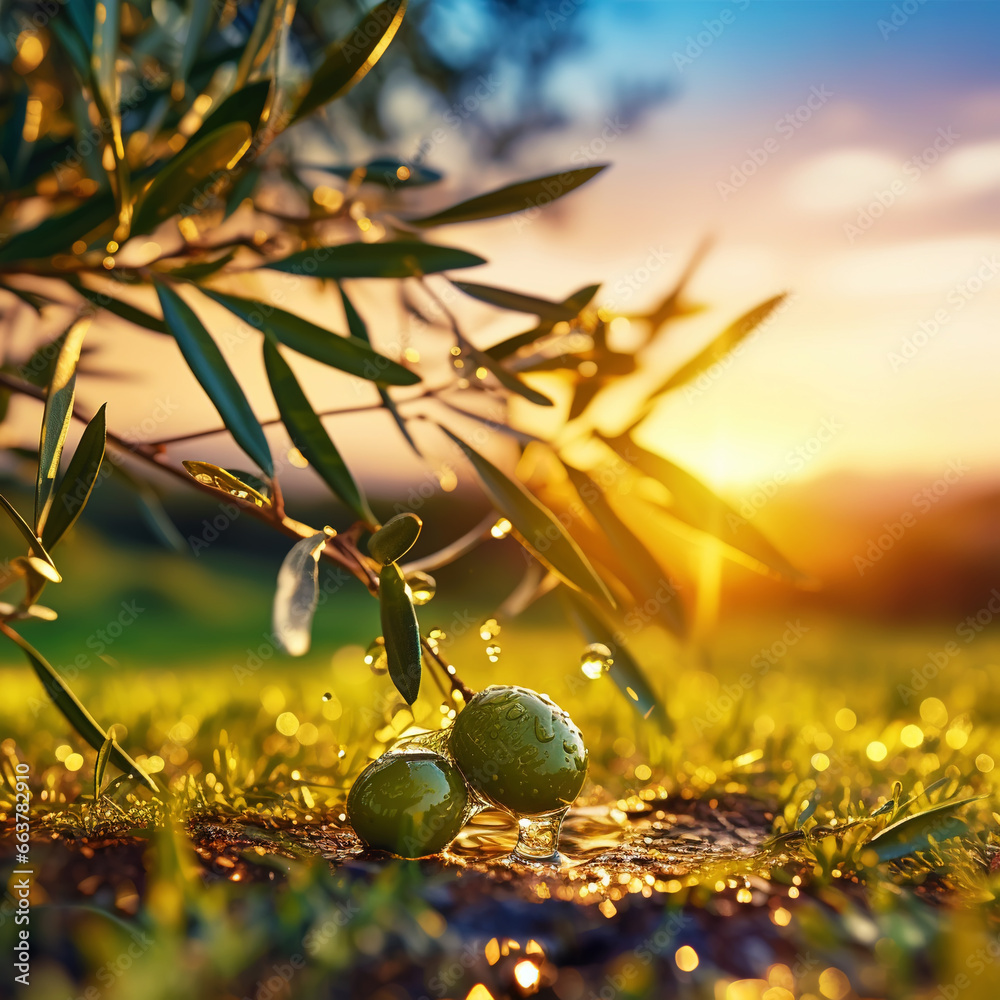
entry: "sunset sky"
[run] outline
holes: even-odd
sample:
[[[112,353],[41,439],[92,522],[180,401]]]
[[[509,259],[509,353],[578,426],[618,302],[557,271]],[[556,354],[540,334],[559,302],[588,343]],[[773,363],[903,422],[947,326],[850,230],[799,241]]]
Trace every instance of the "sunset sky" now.
[[[441,234],[491,251],[490,279],[555,294],[603,277],[605,299],[628,310],[657,299],[702,236],[717,242],[691,290],[712,308],[662,353],[678,359],[746,308],[784,289],[794,298],[780,318],[705,392],[665,403],[647,425],[647,439],[720,485],[745,485],[783,471],[804,477],[844,469],[880,474],[903,472],[935,478],[955,459],[982,475],[997,471],[1000,274],[1000,79],[994,54],[1000,8],[983,2],[927,2],[894,29],[890,3],[589,3],[577,16],[587,17],[595,49],[563,75],[582,108],[605,79],[591,69],[604,64],[606,75],[665,76],[674,97],[606,148],[613,168],[566,204],[558,222],[520,227],[511,220]],[[599,121],[532,146],[531,165],[543,171],[588,149],[604,125]],[[615,285],[642,266],[654,248],[674,255],[628,302],[616,302]],[[705,20],[718,24],[725,9],[731,21],[717,37],[706,34]],[[801,446],[814,453],[804,465],[788,456]]]
[[[715,241],[690,290],[709,309],[685,322],[646,362],[646,378],[657,381],[668,363],[683,361],[740,313],[782,290],[791,294],[788,306],[715,380],[663,403],[643,427],[643,440],[732,495],[780,475],[796,481],[841,471],[935,480],[957,461],[975,478],[1000,472],[996,435],[1000,335],[1000,75],[996,60],[1000,6],[974,2],[781,2],[679,3],[552,0],[551,9],[573,18],[588,43],[562,64],[549,83],[575,119],[572,127],[530,137],[508,163],[477,164],[465,130],[450,130],[425,163],[448,174],[444,184],[410,194],[412,208],[436,208],[517,179],[606,160],[613,166],[583,189],[529,222],[516,217],[435,230],[433,239],[483,253],[492,262],[468,278],[558,298],[590,282],[604,282],[598,301],[614,311],[634,312],[662,297],[704,237]],[[129,382],[81,381],[81,396],[91,409],[110,396],[113,425],[141,439],[160,439],[219,424],[217,417],[181,362],[175,345],[104,317],[90,341],[110,352],[127,343],[136,378]],[[380,470],[371,466],[371,440],[391,425],[379,419],[339,418],[331,428],[347,459],[359,471],[424,475],[405,447],[379,451]],[[224,346],[262,419],[274,415],[255,337]],[[396,153],[405,159],[442,117],[403,88]],[[633,123],[608,108],[616,85],[665,83],[668,97]],[[525,319],[467,302],[468,328],[484,345],[525,327]],[[318,406],[363,402],[354,389],[346,397],[329,371],[302,360],[302,376]],[[303,315],[340,330],[343,319],[317,291],[296,301]],[[183,399],[145,430],[151,398]],[[385,286],[358,287],[358,303],[377,311]],[[233,461],[219,439],[199,444],[200,458]],[[391,343],[398,317],[382,312],[372,326]],[[210,325],[227,315],[200,301],[199,310]],[[628,410],[610,406],[607,430]],[[636,388],[628,384],[620,397],[628,404]]]

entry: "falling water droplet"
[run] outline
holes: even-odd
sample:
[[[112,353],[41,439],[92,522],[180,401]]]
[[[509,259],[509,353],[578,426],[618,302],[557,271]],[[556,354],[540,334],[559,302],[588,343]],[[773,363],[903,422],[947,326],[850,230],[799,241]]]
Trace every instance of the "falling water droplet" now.
[[[387,673],[388,665],[384,642],[384,638],[380,636],[371,643],[366,651],[364,658],[364,662],[369,666],[373,674],[380,675]]]
[[[493,538],[501,539],[507,536],[513,528],[512,523],[506,518],[501,517],[491,528],[491,534]]]
[[[496,618],[487,618],[479,627],[479,633],[482,640],[488,642],[500,633],[501,627]]]
[[[502,648],[497,644],[493,644],[486,647],[486,653],[491,663],[495,663],[498,662]]]
[[[428,574],[421,571],[416,571],[407,578],[406,583],[413,604],[417,606],[424,606],[433,599],[436,593],[436,580]]]
[[[546,861],[550,862],[559,860],[558,847],[560,828],[569,808],[564,808],[544,815],[518,817],[518,837],[514,852],[514,859],[532,862]]]
[[[333,696],[331,692],[325,692],[322,697],[323,702],[328,702],[332,700]]]
[[[610,669],[614,661],[610,649],[602,643],[593,643],[586,647],[581,657],[581,672],[591,680],[597,680]]]

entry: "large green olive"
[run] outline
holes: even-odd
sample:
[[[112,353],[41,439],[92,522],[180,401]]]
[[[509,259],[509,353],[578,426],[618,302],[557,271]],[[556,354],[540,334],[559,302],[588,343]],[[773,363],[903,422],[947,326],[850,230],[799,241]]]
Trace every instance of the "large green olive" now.
[[[516,814],[535,815],[552,812],[570,805],[581,790],[587,773],[588,755],[581,733],[566,713],[545,696],[524,688],[512,686],[491,686],[474,696],[454,723],[450,743],[451,752],[469,783],[488,800]]]
[[[464,824],[468,810],[468,790],[462,775],[456,766],[444,756],[430,751],[389,752],[367,766],[354,782],[347,800],[348,817],[356,833],[368,847],[384,850],[405,858],[416,858],[438,853],[450,844]]]

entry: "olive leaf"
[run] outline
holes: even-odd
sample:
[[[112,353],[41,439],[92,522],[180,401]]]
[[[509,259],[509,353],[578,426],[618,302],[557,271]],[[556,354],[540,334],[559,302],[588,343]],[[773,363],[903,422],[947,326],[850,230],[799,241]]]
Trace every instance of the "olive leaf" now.
[[[50,507],[61,456],[73,414],[76,372],[85,336],[90,326],[90,319],[82,319],[73,324],[65,334],[59,352],[52,369],[41,427],[35,497],[34,520],[35,533],[42,534]]]
[[[471,297],[503,309],[537,315],[541,319],[556,322],[573,320],[579,310],[574,311],[564,304],[500,288],[481,284],[453,281],[453,285]]]
[[[0,263],[12,263],[24,260],[48,258],[66,249],[108,220],[114,209],[114,199],[108,189],[95,194],[75,208],[47,218],[31,229],[16,234],[0,247]]]
[[[672,502],[664,509],[673,517],[696,530],[713,536],[741,555],[747,557],[752,568],[767,570],[795,581],[804,582],[807,578],[789,562],[757,528],[691,474],[666,458],[643,449],[626,436],[605,440],[619,455],[668,489]]]
[[[383,564],[397,562],[408,553],[418,539],[422,526],[422,520],[416,515],[410,512],[404,512],[391,519],[373,533],[368,543],[368,549],[373,558]]]
[[[96,721],[56,671],[34,647],[5,624],[0,623],[0,631],[20,647],[56,706],[74,729],[92,748],[100,752],[108,738],[107,733]],[[110,761],[123,772],[137,776],[154,792],[160,791],[152,778],[123,750],[114,744],[108,754]]]
[[[410,240],[396,240],[382,243],[353,243],[302,250],[282,259],[265,263],[264,267],[280,271],[323,278],[343,279],[352,278],[402,278],[476,266],[486,263],[483,258],[463,250]]]
[[[510,479],[495,466],[446,428],[442,431],[463,451],[475,470],[485,491],[497,510],[511,522],[521,543],[545,565],[572,587],[614,607],[614,599],[577,544],[550,510],[520,484]]]
[[[407,703],[412,705],[418,696],[422,665],[422,650],[420,633],[415,611],[402,573],[396,563],[387,563],[381,569],[379,579],[380,618],[385,645],[390,679]]]
[[[28,524],[8,500],[0,493],[0,506],[27,542],[30,548],[36,553],[36,557],[48,565],[50,571],[56,578],[48,577],[55,582],[59,582],[58,575],[51,557],[42,542],[35,534]]]
[[[439,182],[443,178],[442,174],[425,166],[391,157],[378,157],[361,166],[346,165],[330,166],[324,165],[316,167],[345,179],[351,178],[360,169],[363,173],[364,182],[378,185],[393,189],[403,186],[410,187],[424,186]]]
[[[292,656],[300,656],[308,652],[311,641],[311,626],[318,600],[318,560],[330,536],[325,532],[320,532],[299,541],[291,548],[283,561],[278,575],[272,615],[273,632],[282,648]]]
[[[751,309],[728,326],[701,351],[676,371],[656,390],[651,394],[643,409],[644,414],[664,395],[696,379],[729,353],[773,314],[786,300],[786,294],[780,294]]]
[[[295,111],[295,118],[301,118],[326,103],[342,96],[363,79],[385,51],[398,30],[407,6],[406,0],[386,0],[365,15],[350,34],[336,42],[328,49],[323,62],[312,76],[310,84]]]
[[[244,121],[236,121],[222,126],[185,147],[160,170],[139,198],[135,210],[132,225],[133,235],[146,233],[176,213],[187,200],[194,200],[195,195],[205,193],[236,164],[249,147],[252,139],[251,127]]]
[[[224,126],[239,122],[246,122],[254,132],[256,131],[272,88],[272,81],[268,79],[261,79],[250,83],[226,97],[204,120],[201,125],[191,138],[189,144],[197,142],[205,136]]]
[[[595,166],[576,169],[519,182],[467,200],[433,214],[419,218],[407,220],[410,224],[423,227],[450,224],[492,218],[543,206],[569,193],[588,181],[606,168],[607,163]]]
[[[622,580],[637,604],[648,614],[648,609],[655,609],[649,617],[660,622],[671,633],[683,638],[687,630],[683,605],[677,592],[677,585],[641,541],[621,519],[611,506],[602,488],[585,472],[566,466],[568,474],[581,499],[587,507],[620,560],[624,576]]]
[[[203,44],[222,10],[223,6],[211,0],[192,0],[185,41],[179,69],[179,78],[183,81],[187,81]]]
[[[880,862],[895,860],[929,848],[936,843],[961,835],[967,828],[966,822],[955,814],[960,808],[986,797],[981,795],[938,804],[921,812],[893,823],[876,834],[868,841],[866,848],[874,851]]]
[[[235,440],[269,477],[273,475],[273,463],[265,435],[239,384],[229,368],[220,350],[195,314],[172,288],[154,279],[167,327],[177,342],[189,367],[213,403]]]
[[[383,405],[389,413],[406,441],[418,457],[423,457],[408,429],[405,422],[389,392],[384,382],[376,381],[376,386]],[[366,324],[354,306],[341,284],[337,283],[350,332],[354,338],[370,344],[370,339]]]
[[[63,477],[55,491],[52,504],[41,534],[44,545],[51,550],[76,522],[88,501],[99,476],[106,450],[106,403],[100,407],[85,429]]]
[[[167,326],[164,321],[152,315],[137,307],[114,298],[106,293],[99,290],[89,288],[78,281],[74,280],[69,282],[74,289],[95,306],[105,310],[129,322],[158,333],[168,334]]]
[[[567,587],[561,587],[560,592],[571,619],[587,644],[601,643],[611,652],[613,661],[608,675],[642,717],[654,719],[666,734],[673,733],[674,726],[641,667],[621,641],[621,633],[600,615],[587,598]]]
[[[498,362],[506,357],[552,333],[555,322],[544,320],[538,326],[521,334],[516,335],[490,347],[484,352]],[[562,306],[571,311],[575,317],[587,306],[601,286],[597,284],[583,287],[562,302]]]
[[[257,485],[245,481],[241,476],[207,462],[195,461],[183,461],[182,463],[187,472],[199,483],[238,499],[253,503],[256,506],[262,508],[271,506],[271,501]]]
[[[120,221],[124,226],[126,236],[131,212],[130,170],[125,151],[120,101],[121,79],[116,66],[120,37],[122,0],[103,0],[96,8],[100,15],[94,18],[91,66],[93,77],[93,95],[95,103],[109,133],[108,142],[113,158],[117,188],[116,195]]]
[[[344,337],[318,326],[291,313],[267,304],[203,288],[203,292],[252,327],[272,336],[286,346],[313,359],[358,377],[394,385],[413,385],[420,382],[420,376],[390,359],[372,350],[368,342],[355,337]]]
[[[304,394],[297,380],[275,345],[265,338],[264,347],[264,359],[268,379],[284,425],[292,441],[337,497],[343,501],[361,520],[371,523],[376,521],[365,498],[315,411]]]

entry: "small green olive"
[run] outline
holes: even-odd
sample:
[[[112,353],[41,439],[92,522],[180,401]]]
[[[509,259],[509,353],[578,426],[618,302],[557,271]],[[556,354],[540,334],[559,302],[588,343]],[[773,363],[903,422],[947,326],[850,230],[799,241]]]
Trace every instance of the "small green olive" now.
[[[487,799],[517,815],[538,815],[567,807],[576,799],[586,778],[588,757],[581,733],[567,714],[544,695],[517,686],[491,686],[474,696],[454,723],[450,743],[451,752],[469,783]]]
[[[356,833],[368,847],[384,850],[405,858],[416,858],[438,853],[450,844],[464,824],[468,809],[468,791],[460,770],[444,756],[429,751],[387,753],[367,766],[354,782],[347,800],[348,817]]]

